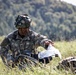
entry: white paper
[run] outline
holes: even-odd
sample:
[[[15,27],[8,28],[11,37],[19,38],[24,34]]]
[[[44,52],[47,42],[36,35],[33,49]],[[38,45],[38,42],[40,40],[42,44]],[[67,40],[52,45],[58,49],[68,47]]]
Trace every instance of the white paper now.
[[[52,57],[56,55],[56,53],[61,60],[61,54],[58,49],[57,49],[50,44],[47,49],[48,50],[45,50],[39,53],[38,56],[39,59],[43,59],[43,58],[51,56]]]

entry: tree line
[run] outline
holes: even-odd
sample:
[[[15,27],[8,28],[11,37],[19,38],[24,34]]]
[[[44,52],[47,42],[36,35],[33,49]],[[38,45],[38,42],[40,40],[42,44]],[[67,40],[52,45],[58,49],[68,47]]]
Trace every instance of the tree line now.
[[[14,25],[15,19],[17,16],[17,15],[26,13],[27,14],[32,18],[31,29],[32,29],[37,32],[42,34],[45,35],[51,39],[55,41],[56,40],[60,41],[63,40],[72,40],[76,39],[76,6],[70,5],[72,4],[67,4],[67,3],[56,0],[0,0],[0,36],[5,35],[6,35],[12,31],[15,30],[15,26]]]

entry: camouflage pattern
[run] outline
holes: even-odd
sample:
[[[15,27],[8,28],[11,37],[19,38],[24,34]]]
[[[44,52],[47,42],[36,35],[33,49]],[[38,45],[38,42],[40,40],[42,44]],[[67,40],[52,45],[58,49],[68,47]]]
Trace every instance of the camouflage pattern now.
[[[70,70],[74,73],[76,73],[76,56],[72,56],[74,57],[68,57],[60,61],[57,67],[57,69],[63,69],[69,71]]]
[[[15,21],[15,27],[18,28],[25,28],[23,27],[28,28],[30,27],[31,20],[29,16],[23,15],[18,15]]]
[[[1,44],[1,48],[0,52],[2,57],[4,60],[3,56],[4,57],[7,59],[12,59],[14,61],[13,59],[19,54],[21,53],[22,54],[26,54],[26,53],[30,55],[32,53],[36,54],[37,52],[37,50],[36,50],[38,46],[42,46],[45,47],[44,41],[48,40],[50,41],[52,41],[46,38],[46,37],[35,32],[31,30],[29,30],[29,33],[23,38],[20,37],[18,33],[18,30],[15,30],[15,31],[11,33],[3,40]]]

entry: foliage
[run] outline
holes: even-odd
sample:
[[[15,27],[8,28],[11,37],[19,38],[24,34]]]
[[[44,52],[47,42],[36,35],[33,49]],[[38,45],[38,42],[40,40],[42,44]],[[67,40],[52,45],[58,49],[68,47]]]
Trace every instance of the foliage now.
[[[0,0],[0,35],[7,35],[7,34],[15,29],[14,25],[15,19],[15,17],[19,14],[27,13],[32,19],[34,25],[31,26],[31,28],[37,32],[45,35],[49,37],[50,39],[55,40],[69,40],[76,39],[76,7],[72,5],[68,4],[67,3],[56,0],[37,0],[39,1],[35,0]]]

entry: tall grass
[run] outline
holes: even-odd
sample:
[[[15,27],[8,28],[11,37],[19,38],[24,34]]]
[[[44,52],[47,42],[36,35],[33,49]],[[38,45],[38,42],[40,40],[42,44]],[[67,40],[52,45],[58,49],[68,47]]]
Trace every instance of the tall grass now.
[[[70,71],[61,70],[57,70],[56,67],[60,60],[57,56],[57,58],[53,58],[52,62],[51,60],[49,64],[45,65],[46,64],[42,65],[44,67],[41,68],[37,66],[38,67],[32,67],[32,69],[31,71],[28,67],[26,70],[27,71],[21,70],[20,70],[17,68],[10,69],[3,64],[1,58],[0,61],[0,75],[72,75],[74,74]],[[62,57],[62,59],[63,59],[70,56],[75,56],[76,54],[76,41],[71,41],[69,42],[64,41],[60,42],[55,42],[56,49],[57,47],[61,53]],[[0,39],[1,42],[3,40],[3,36],[2,38],[0,36],[1,41]]]

